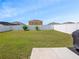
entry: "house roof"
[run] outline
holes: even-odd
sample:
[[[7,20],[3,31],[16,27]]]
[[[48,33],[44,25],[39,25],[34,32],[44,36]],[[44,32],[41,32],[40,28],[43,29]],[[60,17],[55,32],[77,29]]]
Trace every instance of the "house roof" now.
[[[21,22],[15,21],[16,22],[12,22],[12,24],[22,25],[26,25],[25,24]]]
[[[33,22],[38,21],[42,22],[43,21],[39,20],[34,19],[36,20],[31,20],[28,22],[32,22],[35,21]]]
[[[17,25],[19,24],[15,24],[7,22],[2,22],[1,20],[0,24],[3,25]]]

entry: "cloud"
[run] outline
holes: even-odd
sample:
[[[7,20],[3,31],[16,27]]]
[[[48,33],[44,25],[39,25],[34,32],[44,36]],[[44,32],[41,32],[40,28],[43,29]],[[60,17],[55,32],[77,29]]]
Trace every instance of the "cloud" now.
[[[63,18],[61,14],[66,14],[67,12],[66,13],[67,10],[64,10],[65,9],[60,6],[57,7],[57,3],[59,3],[63,1],[63,0],[0,0],[0,19],[8,18],[12,18],[15,19],[13,18],[22,19],[25,17],[30,15],[36,17],[40,16],[41,15],[42,16],[41,20],[44,16],[44,18],[48,18],[49,16],[49,19],[45,20],[45,21],[49,22],[53,19],[55,18],[51,18],[55,16],[57,17],[54,21],[56,20],[57,21],[61,21],[61,18],[62,19],[66,19],[64,18]],[[45,10],[45,8],[47,8],[51,5],[53,6],[49,8],[51,9],[47,10],[49,9]],[[59,14],[60,16],[58,18],[58,16]],[[54,4],[55,7],[53,7]],[[69,10],[68,8],[69,13],[70,11]],[[39,14],[40,15],[37,14],[38,12]],[[57,15],[56,14],[57,11]],[[65,15],[64,17],[66,17]],[[64,0],[65,1],[67,0]],[[64,5],[63,6],[64,8]],[[66,9],[66,6],[65,7]],[[65,20],[62,20],[63,21]]]
[[[0,0],[1,3],[1,8],[0,8],[0,18],[8,18],[8,17],[14,17],[22,14],[23,15],[24,13],[27,13],[31,11],[38,10],[42,8],[43,8],[57,1],[59,1],[59,0],[32,0],[32,5],[30,1],[27,1],[27,0]],[[28,3],[30,3],[28,4]],[[29,4],[30,4],[30,5]]]
[[[77,14],[66,14],[64,15],[59,15],[55,17],[51,17],[46,20],[45,21],[44,19],[45,23],[58,22],[62,23],[63,22],[70,22],[68,21],[73,22],[79,22],[79,15]]]

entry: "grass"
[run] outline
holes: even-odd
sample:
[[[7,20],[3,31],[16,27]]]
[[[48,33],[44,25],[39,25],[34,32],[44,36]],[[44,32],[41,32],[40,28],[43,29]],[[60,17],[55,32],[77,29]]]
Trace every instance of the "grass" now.
[[[48,31],[14,31],[8,32],[0,33],[0,59],[28,59],[29,55],[30,56],[32,48],[35,47],[40,47],[38,48],[43,47],[71,47],[72,45],[72,41],[70,35],[65,33],[60,32],[52,30]]]

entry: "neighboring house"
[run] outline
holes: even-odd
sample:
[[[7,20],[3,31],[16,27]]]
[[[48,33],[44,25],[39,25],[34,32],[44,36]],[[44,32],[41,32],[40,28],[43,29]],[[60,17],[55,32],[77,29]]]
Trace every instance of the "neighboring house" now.
[[[75,24],[75,22],[65,22],[62,24]]]
[[[17,25],[19,24],[14,24],[7,22],[0,22],[0,25],[3,26],[9,26],[13,25]]]
[[[2,22],[1,20],[0,25],[1,26],[12,26],[21,25],[25,25],[23,23],[19,22]]]
[[[31,20],[30,22],[29,20],[29,25],[43,25],[43,22],[40,20]]]
[[[51,23],[47,24],[49,25],[60,25],[62,23],[53,22]]]
[[[21,22],[16,21],[14,22],[10,22],[13,24],[21,25],[25,25],[25,24]]]

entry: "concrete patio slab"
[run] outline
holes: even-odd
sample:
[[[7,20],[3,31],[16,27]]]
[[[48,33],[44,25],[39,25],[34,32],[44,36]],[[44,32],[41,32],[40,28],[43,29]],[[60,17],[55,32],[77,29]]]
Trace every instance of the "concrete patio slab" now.
[[[79,55],[76,54],[67,48],[33,48],[32,51],[30,58],[31,59],[79,59]]]

